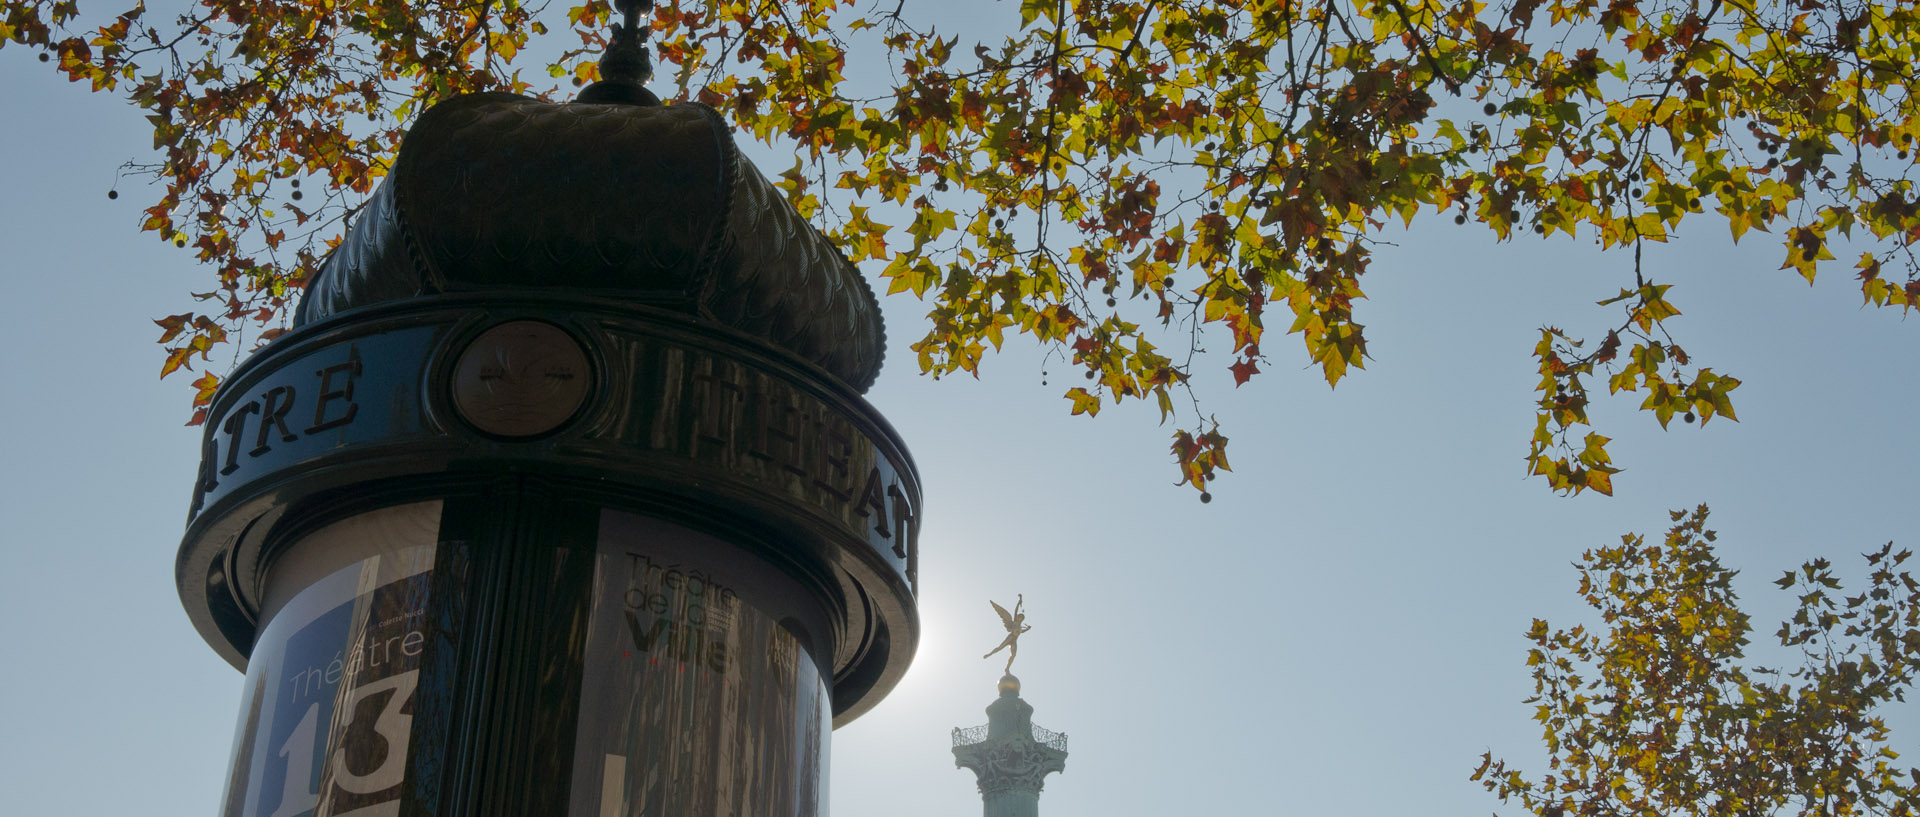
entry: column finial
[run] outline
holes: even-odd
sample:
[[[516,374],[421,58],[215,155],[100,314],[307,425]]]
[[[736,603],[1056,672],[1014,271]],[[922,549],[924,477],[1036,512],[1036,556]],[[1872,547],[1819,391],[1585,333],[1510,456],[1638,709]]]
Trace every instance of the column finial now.
[[[653,11],[653,0],[616,0],[616,6],[623,14],[623,21],[614,24],[612,37],[599,63],[601,78],[583,90],[577,98],[578,102],[642,105],[659,105],[659,98],[643,86],[652,77],[652,65],[646,43],[652,26],[642,24],[641,15]]]

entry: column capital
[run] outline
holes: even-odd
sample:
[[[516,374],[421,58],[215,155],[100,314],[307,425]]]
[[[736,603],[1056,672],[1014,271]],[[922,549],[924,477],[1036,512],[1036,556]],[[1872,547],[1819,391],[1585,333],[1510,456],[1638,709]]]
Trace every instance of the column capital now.
[[[975,772],[982,795],[1010,791],[1037,793],[1042,790],[1045,774],[1063,772],[1067,751],[1041,742],[1032,735],[1024,734],[1005,735],[964,743],[975,730],[957,730],[953,750],[957,766]],[[1046,733],[1055,738],[1064,748],[1064,736]]]

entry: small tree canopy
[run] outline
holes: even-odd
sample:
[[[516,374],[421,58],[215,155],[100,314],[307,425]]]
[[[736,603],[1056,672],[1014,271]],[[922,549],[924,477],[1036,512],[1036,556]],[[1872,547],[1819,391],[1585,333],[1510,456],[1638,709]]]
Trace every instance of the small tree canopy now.
[[[1526,702],[1536,705],[1548,755],[1547,774],[1534,778],[1487,753],[1472,777],[1506,800],[1542,817],[1814,815],[1910,815],[1920,812],[1920,769],[1900,763],[1879,708],[1906,700],[1920,656],[1920,583],[1900,567],[1912,553],[1887,546],[1864,555],[1869,579],[1860,594],[1848,597],[1826,558],[1811,561],[1775,582],[1798,598],[1794,615],[1776,633],[1779,642],[1799,654],[1799,666],[1772,669],[1747,663],[1750,624],[1731,585],[1735,574],[1717,560],[1705,505],[1690,513],[1676,511],[1664,542],[1626,534],[1619,545],[1586,551],[1578,564],[1581,597],[1601,615],[1602,627],[1558,629],[1536,619],[1527,635],[1534,645],[1527,655],[1537,693]]]

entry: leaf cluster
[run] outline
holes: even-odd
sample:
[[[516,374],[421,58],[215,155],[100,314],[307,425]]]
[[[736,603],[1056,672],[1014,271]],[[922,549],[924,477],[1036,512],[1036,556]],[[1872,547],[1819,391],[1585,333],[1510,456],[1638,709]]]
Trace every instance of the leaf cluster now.
[[[158,181],[159,199],[142,210],[139,228],[191,253],[214,272],[214,288],[194,295],[202,309],[157,320],[166,353],[160,376],[185,370],[249,327],[263,341],[283,332],[286,309],[362,199],[386,173],[409,116],[430,100],[469,91],[528,89],[507,67],[530,36],[546,30],[534,17],[543,9],[513,2],[479,3],[356,0],[323,3],[199,0],[172,18],[149,10],[143,1],[89,29],[72,0],[7,0],[0,22],[0,46],[32,47],[72,81],[98,92],[119,93],[143,112],[153,135],[153,159],[128,163],[124,171]],[[209,371],[194,382],[194,424],[200,422],[219,377]]]

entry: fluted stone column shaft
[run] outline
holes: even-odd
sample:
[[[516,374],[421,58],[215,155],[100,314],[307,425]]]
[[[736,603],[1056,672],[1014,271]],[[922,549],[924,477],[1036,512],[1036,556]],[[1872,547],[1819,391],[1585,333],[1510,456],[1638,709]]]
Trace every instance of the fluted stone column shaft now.
[[[987,817],[1038,817],[1038,791],[1001,791],[983,794],[983,814]]]

